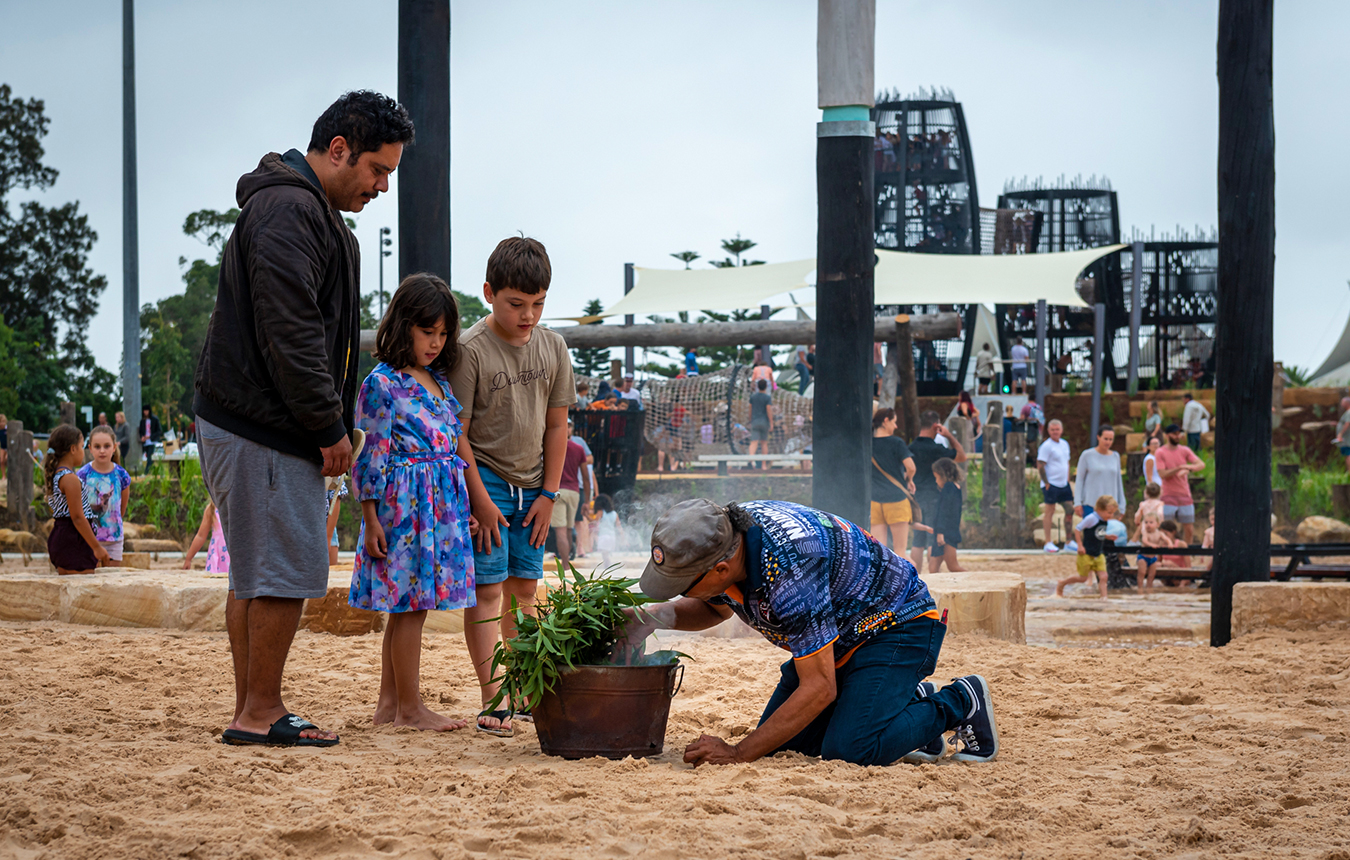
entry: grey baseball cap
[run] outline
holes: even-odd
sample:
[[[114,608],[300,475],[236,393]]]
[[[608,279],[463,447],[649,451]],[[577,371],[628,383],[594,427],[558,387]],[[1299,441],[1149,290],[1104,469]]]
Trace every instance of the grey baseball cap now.
[[[640,579],[640,590],[648,596],[660,600],[667,600],[681,594],[725,556],[735,543],[735,533],[726,509],[707,499],[695,499],[678,503],[662,514],[653,527],[650,559]]]

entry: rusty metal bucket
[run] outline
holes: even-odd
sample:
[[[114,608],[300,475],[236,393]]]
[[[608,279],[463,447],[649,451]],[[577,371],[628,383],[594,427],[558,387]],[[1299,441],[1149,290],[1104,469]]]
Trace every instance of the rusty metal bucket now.
[[[682,683],[683,664],[666,664],[653,666],[582,666],[561,676],[554,690],[542,696],[533,709],[537,733],[543,754],[573,759],[598,756],[614,759],[662,754],[671,701]]]

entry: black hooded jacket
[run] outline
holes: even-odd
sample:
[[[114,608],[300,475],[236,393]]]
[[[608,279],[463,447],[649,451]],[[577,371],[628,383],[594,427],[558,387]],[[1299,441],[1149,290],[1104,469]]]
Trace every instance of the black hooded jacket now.
[[[336,444],[352,427],[359,349],[359,245],[340,214],[330,204],[300,152],[291,149],[285,156],[271,153],[237,183],[237,200],[242,212],[224,249],[217,298],[195,376],[195,413],[212,424],[275,450],[321,462],[321,448]]]

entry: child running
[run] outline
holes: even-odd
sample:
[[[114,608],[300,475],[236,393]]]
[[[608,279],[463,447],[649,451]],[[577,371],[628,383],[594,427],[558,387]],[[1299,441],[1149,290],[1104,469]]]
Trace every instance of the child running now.
[[[1145,515],[1142,526],[1136,540],[1143,548],[1158,548],[1171,547],[1172,539],[1160,529],[1160,515],[1152,512]],[[1152,589],[1160,558],[1157,552],[1148,554],[1140,553],[1137,557],[1137,590],[1142,594],[1146,588]]]
[[[129,501],[130,476],[122,466],[119,448],[113,428],[101,425],[92,429],[89,436],[89,447],[92,460],[77,471],[77,476],[82,483],[85,499],[93,515],[91,522],[97,541],[108,553],[111,560],[119,567],[123,556],[125,517]]]
[[[480,684],[483,704],[493,700],[499,685],[492,680],[491,661],[499,630],[503,642],[516,637],[514,606],[532,615],[537,586],[543,575],[544,547],[561,483],[568,443],[567,414],[576,397],[571,358],[561,335],[538,327],[551,280],[551,266],[545,247],[533,238],[513,237],[501,241],[488,258],[483,295],[490,312],[462,334],[459,360],[450,373],[451,384],[462,400],[463,456],[473,515],[478,525],[474,548],[476,602],[465,614],[465,638]],[[510,709],[479,714],[477,725],[481,731],[500,736],[512,735]],[[527,703],[514,702],[517,714],[525,719]]]
[[[1103,550],[1105,540],[1115,541],[1116,537],[1107,533],[1107,522],[1118,507],[1114,497],[1105,493],[1097,499],[1092,512],[1081,520],[1074,529],[1078,547],[1077,567],[1078,575],[1059,581],[1055,593],[1056,597],[1063,597],[1066,585],[1091,581],[1095,573],[1101,598],[1107,599],[1108,580]]]
[[[205,570],[209,573],[229,573],[230,559],[218,513],[213,502],[207,502],[199,528],[184,558],[182,570],[190,570],[194,556],[210,539]]]
[[[83,434],[73,425],[60,425],[51,432],[43,465],[46,486],[50,492],[46,499],[55,520],[47,544],[50,563],[63,575],[93,573],[97,567],[110,565],[111,558],[107,550],[98,542],[90,522],[94,517],[76,470],[84,463]]]
[[[960,473],[955,461],[949,458],[942,458],[933,463],[932,469],[939,491],[936,514],[933,521],[934,545],[930,559],[929,573],[938,573],[944,563],[950,572],[964,572],[957,559],[957,549],[961,541],[960,525],[963,495],[959,482]]]
[[[458,357],[459,314],[454,297],[444,280],[422,272],[406,277],[400,284],[377,331],[374,355],[379,362],[363,383],[356,404],[356,419],[366,441],[354,464],[353,479],[364,516],[348,601],[352,607],[389,613],[383,639],[381,683],[373,722],[440,731],[464,728],[468,724],[426,708],[420,694],[420,657],[422,632],[427,610],[448,610],[474,606],[474,570],[468,493],[464,478],[464,462],[456,453],[461,440],[460,407],[445,376]]]

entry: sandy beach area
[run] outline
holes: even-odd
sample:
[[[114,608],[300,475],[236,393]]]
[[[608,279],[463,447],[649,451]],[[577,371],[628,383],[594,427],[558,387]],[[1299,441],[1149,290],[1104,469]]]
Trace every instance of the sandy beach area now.
[[[233,692],[225,634],[7,623],[0,628],[0,858],[213,858],[932,857],[1263,857],[1350,858],[1350,771],[1344,752],[1350,736],[1350,635],[1340,632],[1254,634],[1223,648],[1095,642],[1091,647],[1018,646],[974,636],[953,636],[945,645],[935,679],[979,671],[991,681],[1003,744],[997,763],[862,768],[786,754],[747,765],[693,770],[681,762],[683,746],[703,731],[735,740],[755,724],[784,654],[756,638],[681,637],[677,646],[694,657],[673,707],[664,755],[649,760],[566,760],[542,756],[532,727],[521,723],[511,740],[466,731],[437,735],[370,724],[379,671],[379,638],[299,633],[287,672],[287,700],[292,709],[342,733],[342,745],[330,750],[236,748],[217,743],[232,708]],[[427,636],[423,667],[425,695],[434,706],[465,718],[476,711],[477,695],[461,635]],[[1086,596],[1053,599],[1053,577],[1073,560],[1029,556],[980,565],[1028,568],[1030,639],[1078,616],[1102,617],[1101,602]],[[1108,628],[1135,611],[1207,615],[1203,599],[1165,596],[1112,598]]]

